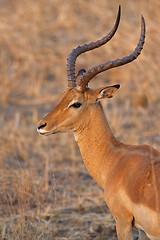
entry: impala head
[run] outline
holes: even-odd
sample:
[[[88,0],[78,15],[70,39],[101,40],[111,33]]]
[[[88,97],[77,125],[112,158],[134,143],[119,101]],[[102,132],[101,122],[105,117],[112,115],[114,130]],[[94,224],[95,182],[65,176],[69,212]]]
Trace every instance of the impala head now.
[[[90,121],[90,117],[92,112],[96,107],[101,99],[106,98],[111,98],[116,90],[119,89],[120,85],[109,86],[100,88],[96,90],[93,90],[87,87],[89,82],[93,77],[99,73],[107,70],[111,68],[117,67],[131,62],[138,57],[143,47],[145,36],[145,23],[142,15],[141,28],[141,33],[139,41],[134,51],[128,56],[101,64],[85,71],[84,69],[81,69],[75,77],[75,65],[76,59],[79,55],[83,53],[99,47],[103,45],[109,41],[114,35],[119,25],[121,9],[119,5],[119,10],[115,24],[111,31],[104,37],[102,39],[92,43],[79,46],[70,53],[67,62],[68,87],[63,94],[59,103],[53,110],[38,123],[38,132],[45,135],[52,134],[60,132],[75,131],[79,130],[84,127]]]
[[[38,127],[38,132],[45,135],[61,132],[75,131],[79,130],[87,125],[90,120],[89,115],[90,117],[90,115],[97,105],[99,100],[103,98],[108,98],[112,97],[114,92],[120,87],[119,85],[115,85],[110,87],[102,88],[95,90],[91,90],[93,89],[86,88],[84,92],[79,91],[77,88],[68,88],[62,96],[60,103],[46,116],[39,122]]]

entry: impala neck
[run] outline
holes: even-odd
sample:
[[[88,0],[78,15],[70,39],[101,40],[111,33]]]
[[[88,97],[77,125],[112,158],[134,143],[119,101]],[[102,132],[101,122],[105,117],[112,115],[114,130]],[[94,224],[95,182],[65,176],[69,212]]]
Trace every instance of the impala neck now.
[[[115,158],[114,156],[115,156],[114,150],[118,147],[123,144],[118,141],[113,135],[109,126],[103,110],[102,106],[99,102],[94,110],[93,110],[89,124],[89,125],[82,130],[75,132],[75,136],[79,146],[81,154],[83,158],[86,167],[91,175],[99,185],[103,188],[104,188],[105,184],[107,170]]]

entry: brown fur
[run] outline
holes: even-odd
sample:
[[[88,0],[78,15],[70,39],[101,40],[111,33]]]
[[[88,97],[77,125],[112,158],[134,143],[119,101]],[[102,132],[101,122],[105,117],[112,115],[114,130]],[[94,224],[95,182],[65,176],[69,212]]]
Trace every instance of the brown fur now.
[[[117,89],[115,84],[115,86],[95,90],[87,89],[83,94],[75,89],[68,89],[63,96],[60,102],[45,118],[40,121],[38,127],[45,123],[48,124],[42,129],[46,131],[46,134],[56,128],[59,129],[54,133],[59,132],[73,131],[76,137],[85,165],[91,175],[95,180],[104,190],[105,199],[107,204],[115,218],[117,226],[118,240],[127,240],[131,239],[131,231],[133,219],[136,227],[144,231],[152,239],[160,239],[160,153],[151,147],[146,145],[134,146],[124,144],[118,141],[113,135],[111,131],[99,100],[103,98],[110,98]],[[83,103],[79,109],[75,109],[72,107],[67,108],[68,104],[73,100]],[[143,234],[143,239],[147,239],[147,235]]]

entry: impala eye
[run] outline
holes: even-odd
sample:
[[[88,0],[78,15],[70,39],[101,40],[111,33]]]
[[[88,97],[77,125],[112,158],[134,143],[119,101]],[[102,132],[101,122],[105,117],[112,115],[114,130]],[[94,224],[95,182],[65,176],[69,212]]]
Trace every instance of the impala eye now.
[[[82,105],[80,102],[77,102],[73,104],[72,103],[71,107],[78,108]]]

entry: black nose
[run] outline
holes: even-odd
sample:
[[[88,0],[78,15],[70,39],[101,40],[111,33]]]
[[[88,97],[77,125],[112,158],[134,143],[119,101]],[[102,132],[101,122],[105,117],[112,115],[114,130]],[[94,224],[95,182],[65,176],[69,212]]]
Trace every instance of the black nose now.
[[[44,128],[47,124],[48,123],[43,123],[45,124],[40,124],[42,125],[38,126],[38,130]]]

